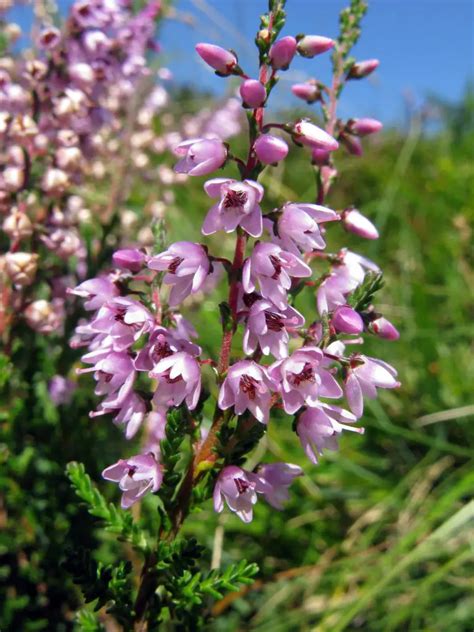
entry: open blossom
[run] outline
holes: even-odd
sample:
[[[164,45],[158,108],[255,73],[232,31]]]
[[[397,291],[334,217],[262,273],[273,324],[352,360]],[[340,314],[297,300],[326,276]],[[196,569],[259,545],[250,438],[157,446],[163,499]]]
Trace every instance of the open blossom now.
[[[341,398],[343,393],[341,388],[333,376],[325,367],[326,363],[323,352],[318,347],[303,347],[296,351],[288,358],[276,361],[269,369],[269,375],[278,386],[282,396],[284,410],[289,414],[293,414],[305,404],[312,406],[319,404],[319,398]]]
[[[239,225],[253,237],[259,237],[262,233],[262,213],[259,204],[263,197],[264,189],[259,183],[249,180],[241,182],[232,179],[222,178],[217,178],[208,181],[204,186],[206,193],[212,198],[220,197],[220,201],[210,209],[203,223],[202,231],[203,235],[209,235],[221,230],[229,233],[234,231]]]
[[[148,493],[155,492],[160,488],[163,478],[162,468],[152,453],[133,456],[125,460],[121,459],[116,463],[106,468],[102,473],[103,478],[119,484],[119,488],[122,492],[121,507],[126,509],[142,498]]]
[[[175,306],[182,302],[187,296],[200,290],[205,281],[210,269],[210,263],[205,249],[201,245],[191,242],[184,241],[174,243],[164,252],[150,258],[147,264],[151,270],[166,271],[163,282],[172,286],[169,299],[170,306]]]
[[[221,409],[225,410],[233,406],[236,414],[241,415],[248,409],[259,422],[267,424],[268,420],[271,400],[271,391],[275,389],[275,385],[269,377],[265,368],[252,361],[244,360],[236,363],[229,368],[227,375],[220,389],[218,402]]]
[[[225,163],[227,156],[227,151],[226,147],[222,141],[217,139],[206,139],[198,138],[185,141],[181,143],[174,149],[174,153],[179,156],[183,156],[179,162],[175,165],[174,170],[178,173],[184,173],[193,176],[200,176],[209,174],[221,167]]]
[[[102,306],[105,302],[118,296],[120,293],[118,288],[109,277],[103,276],[87,280],[72,289],[68,289],[67,292],[75,295],[87,300],[83,303],[86,310],[96,310]]]
[[[282,246],[289,251],[299,254],[299,248],[303,252],[310,252],[316,249],[324,249],[326,245],[319,226],[320,223],[337,220],[338,216],[334,211],[320,205],[300,203],[288,203],[283,206],[281,214],[278,220],[278,232]]]
[[[251,255],[244,264],[242,276],[242,283],[245,293],[253,293],[258,285],[263,297],[269,299],[280,309],[284,309],[288,305],[287,293],[291,286],[291,279],[312,276],[311,268],[293,253],[284,250],[276,244],[260,242],[256,245]]]
[[[264,498],[270,505],[279,510],[283,509],[283,505],[289,498],[289,487],[295,478],[302,475],[304,471],[298,466],[290,463],[276,462],[278,463],[264,464],[258,467],[257,473],[260,478],[264,480],[267,485],[268,489],[263,491]]]
[[[353,414],[337,406],[319,403],[317,406],[308,408],[299,416],[297,424],[297,432],[302,446],[308,458],[315,464],[318,462],[318,455],[322,455],[324,449],[335,451],[338,447],[337,439],[344,429],[352,432],[363,433],[363,428],[350,425],[358,420]]]
[[[224,499],[232,511],[236,513],[242,521],[247,523],[251,521],[253,516],[253,506],[257,501],[257,493],[271,492],[270,486],[257,474],[252,473],[235,466],[227,466],[222,469],[217,479],[214,489],[213,496],[214,508],[216,512],[221,513],[224,507]]]
[[[377,388],[391,389],[401,386],[396,378],[397,374],[396,370],[391,366],[381,360],[357,354],[350,358],[350,364],[345,381],[345,393],[350,408],[357,418],[361,417],[363,413],[364,403],[363,398],[375,399],[377,396]]]
[[[249,304],[248,312],[246,312],[246,327],[243,340],[243,351],[248,355],[252,354],[259,347],[264,355],[272,354],[279,359],[288,356],[289,329],[296,329],[304,325],[304,318],[295,308],[288,306],[283,309],[278,309],[273,303],[255,295],[244,295],[243,302]]]
[[[101,307],[90,325],[95,332],[106,334],[111,337],[114,351],[122,351],[127,349],[145,333],[151,330],[154,325],[154,319],[151,313],[139,302],[129,298],[119,296],[110,300]]]
[[[377,265],[368,259],[349,251],[345,250],[340,253],[340,262],[333,266],[330,275],[325,278],[320,285],[317,291],[317,304],[319,313],[322,314],[331,311],[340,305],[346,304],[346,296],[357,288],[364,280],[367,271],[378,273],[380,270]]]
[[[125,435],[126,439],[132,439],[140,427],[145,417],[147,410],[146,402],[135,391],[130,390],[123,398],[113,393],[100,403],[96,411],[92,412],[88,415],[92,418],[108,414],[114,415],[113,420],[116,425],[120,425],[125,427]]]
[[[198,361],[188,353],[184,352],[178,352],[163,358],[157,363],[149,373],[150,377],[158,379],[158,385],[154,397],[155,404],[159,406],[178,406],[185,400],[187,405],[190,410],[194,409],[197,405],[201,390],[201,371]]]
[[[93,372],[97,385],[94,392],[98,395],[109,395],[114,392],[117,396],[117,400],[120,401],[129,393],[133,385],[135,378],[135,371],[133,362],[130,356],[125,352],[110,352],[106,351],[104,356],[98,356],[90,361],[94,362],[97,357],[97,360],[93,366],[89,368],[77,369],[78,374]],[[87,355],[83,357],[83,362],[88,362]]]
[[[200,355],[201,350],[199,346],[179,336],[178,332],[158,326],[152,332],[148,340],[145,344],[137,353],[134,365],[136,370],[143,371],[149,371],[162,359],[182,351],[189,353],[192,357]]]

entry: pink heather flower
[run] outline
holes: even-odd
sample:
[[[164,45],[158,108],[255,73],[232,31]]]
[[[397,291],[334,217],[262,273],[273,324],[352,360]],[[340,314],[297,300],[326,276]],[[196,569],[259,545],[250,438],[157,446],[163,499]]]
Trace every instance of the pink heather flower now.
[[[294,84],[291,88],[292,93],[297,97],[309,103],[313,103],[318,100],[320,95],[320,91],[317,85],[314,81],[309,81],[305,83]]]
[[[330,156],[330,152],[324,149],[318,148],[312,148],[312,164],[322,167],[326,168],[329,162]]]
[[[298,142],[312,148],[321,148],[330,151],[334,151],[339,147],[339,143],[330,135],[325,131],[307,120],[301,119],[294,124],[293,129],[294,138]]]
[[[378,272],[381,270],[372,261],[349,251],[343,250],[341,254],[341,263],[334,265],[330,274],[320,285],[317,291],[317,304],[319,313],[322,314],[333,310],[340,305],[346,305],[346,295],[356,289],[364,280],[367,269],[374,272]]]
[[[378,59],[370,59],[368,60],[361,61],[353,64],[348,74],[348,79],[360,79],[364,78],[369,75],[378,67],[380,63]]]
[[[270,505],[279,510],[283,509],[283,505],[289,498],[289,487],[296,477],[303,475],[303,471],[299,466],[288,463],[278,462],[276,463],[260,465],[257,472],[258,476],[266,482],[269,489],[263,492],[264,498]]]
[[[100,308],[91,324],[92,329],[98,333],[107,334],[112,340],[113,351],[123,351],[131,346],[144,334],[152,329],[155,321],[151,313],[139,302],[129,298],[119,296],[107,302]]]
[[[209,174],[223,166],[227,158],[227,151],[226,147],[222,141],[218,139],[204,139],[198,138],[185,141],[179,144],[174,150],[174,154],[184,157],[175,165],[174,170],[178,173],[183,173],[192,176],[200,176]]]
[[[126,509],[139,500],[149,492],[156,492],[161,486],[163,477],[162,468],[152,453],[133,456],[125,460],[120,459],[118,462],[106,468],[102,473],[103,479],[114,482],[119,483],[119,489],[123,492],[121,503],[122,508]]]
[[[299,416],[296,429],[302,446],[307,456],[313,463],[317,464],[318,460],[318,455],[322,455],[325,448],[335,452],[338,448],[337,438],[345,430],[362,434],[365,429],[348,425],[357,421],[356,417],[349,412],[339,407],[320,403],[317,407],[308,408]]]
[[[264,355],[272,354],[279,359],[287,357],[288,353],[289,334],[287,328],[296,329],[304,325],[305,319],[298,311],[288,305],[285,309],[278,309],[270,300],[259,299],[257,295],[244,295],[243,301],[250,304],[249,310],[246,316],[246,327],[243,340],[243,348],[246,355],[252,354],[259,347]]]
[[[399,387],[401,383],[396,380],[397,374],[396,370],[388,364],[380,360],[357,354],[350,358],[350,364],[345,381],[345,393],[350,408],[357,418],[362,417],[364,405],[363,398],[375,399],[377,396],[377,388],[381,388],[390,389]]]
[[[342,216],[341,215],[343,226],[346,230],[363,238],[374,240],[378,238],[379,234],[375,226],[363,215],[355,208],[351,208],[343,211]]]
[[[360,156],[363,154],[363,149],[361,140],[357,137],[353,135],[346,132],[342,132],[339,137],[339,139],[345,147],[346,149],[351,155]]]
[[[279,245],[261,242],[256,245],[251,255],[244,264],[242,276],[242,283],[245,293],[255,292],[257,284],[263,297],[268,299],[281,309],[285,309],[288,303],[287,292],[291,286],[291,279],[311,276],[311,269],[299,257],[292,253],[284,250]]]
[[[159,361],[149,373],[150,377],[158,379],[158,385],[154,397],[154,403],[158,406],[178,406],[185,400],[189,409],[192,410],[197,406],[201,390],[201,372],[199,364],[195,358],[188,353],[184,352],[179,352],[163,358]]]
[[[369,327],[369,331],[371,331],[381,338],[388,340],[398,340],[400,336],[399,332],[391,322],[387,319],[383,317],[378,317],[370,323]]]
[[[315,249],[324,249],[326,245],[320,230],[318,223],[322,223],[337,220],[338,216],[334,211],[320,205],[300,203],[288,203],[283,206],[282,212],[278,220],[278,232],[282,246],[286,249],[296,254],[299,254],[299,248],[304,252],[311,252]]]
[[[60,375],[56,375],[49,381],[48,388],[48,392],[52,401],[56,406],[60,405],[69,404],[72,398],[72,396],[77,387],[76,383]]]
[[[287,70],[293,58],[296,53],[297,45],[296,39],[291,36],[286,36],[276,41],[271,47],[269,53],[269,60],[271,65],[274,70]]]
[[[204,188],[209,197],[213,198],[220,197],[220,201],[210,209],[203,223],[202,231],[203,235],[209,235],[221,230],[229,233],[234,231],[239,225],[249,234],[254,237],[259,237],[262,233],[262,213],[259,204],[263,197],[264,189],[260,184],[251,180],[238,181],[226,178],[215,178],[205,183]]]
[[[362,332],[364,328],[364,323],[358,312],[346,305],[342,305],[337,307],[331,319],[331,323],[338,333],[339,332],[350,334],[358,334]]]
[[[141,251],[137,249],[122,249],[114,252],[112,256],[113,263],[118,267],[128,270],[134,273],[139,272],[142,268],[146,261],[146,255]]]
[[[164,407],[159,407],[155,410],[149,412],[145,419],[145,434],[146,440],[144,446],[144,451],[150,451],[157,455],[160,453],[161,447],[160,443],[166,436],[166,426],[167,420],[166,415],[167,409]]]
[[[182,302],[187,296],[200,290],[204,283],[209,272],[210,264],[206,251],[200,244],[184,241],[174,243],[164,252],[150,258],[147,264],[151,270],[166,271],[163,282],[173,286],[170,293],[169,302],[170,306],[175,306]]]
[[[312,58],[333,48],[335,42],[331,39],[325,36],[311,35],[306,35],[299,40],[297,46],[297,52],[304,57],[308,58]]]
[[[84,373],[94,372],[94,379],[98,382],[94,392],[97,395],[107,395],[114,394],[117,401],[121,401],[130,391],[133,385],[135,378],[135,371],[133,361],[127,352],[111,352],[106,349],[104,357],[100,355],[96,358],[88,358],[92,354],[87,354],[83,358],[84,363],[95,362],[94,366],[87,368],[77,369],[77,373],[81,374]]]
[[[113,419],[115,424],[125,426],[125,437],[129,440],[135,435],[144,420],[147,410],[144,400],[134,391],[130,391],[124,398],[120,400],[112,395],[108,397],[99,405],[98,410],[90,413],[89,416],[93,418],[110,413],[116,415]]]
[[[270,376],[279,387],[282,397],[284,410],[289,414],[293,414],[306,403],[310,406],[318,405],[320,397],[329,398],[339,398],[343,396],[343,391],[333,376],[324,367],[327,363],[322,351],[316,347],[302,347],[286,359],[276,361],[268,370]]]
[[[261,134],[254,143],[254,150],[259,160],[265,164],[275,164],[284,159],[288,153],[288,145],[283,139],[267,134]]]
[[[57,47],[61,40],[61,32],[56,27],[50,26],[41,31],[38,37],[38,46],[45,50],[52,50]]]
[[[200,347],[186,339],[180,338],[178,332],[174,330],[169,330],[163,327],[159,326],[153,330],[148,341],[137,353],[134,365],[136,370],[143,371],[149,371],[161,360],[178,352],[184,351],[194,357],[200,355],[201,351]]]
[[[224,76],[231,75],[237,64],[237,58],[233,53],[216,45],[205,43],[198,43],[195,48],[200,57],[210,66],[220,74]]]
[[[218,402],[220,409],[225,410],[233,406],[236,414],[241,416],[247,408],[259,422],[267,424],[268,420],[271,400],[271,391],[275,386],[269,377],[265,368],[252,361],[244,360],[238,362],[230,367],[220,390]]]
[[[252,79],[247,79],[242,82],[240,86],[240,93],[244,107],[255,108],[261,107],[265,101],[266,97],[266,89],[260,81]]]
[[[357,136],[364,136],[379,132],[382,129],[383,125],[380,121],[370,118],[358,118],[352,119],[348,122],[348,128],[351,133]]]
[[[222,513],[224,506],[224,499],[232,512],[236,513],[242,521],[247,523],[251,521],[253,517],[253,506],[257,501],[257,493],[271,492],[270,486],[258,475],[247,471],[235,466],[226,466],[221,471],[217,479],[214,490],[213,495],[214,508],[217,513]]]
[[[68,289],[67,292],[85,299],[84,308],[91,311],[99,309],[101,306],[109,300],[119,296],[120,292],[116,285],[106,276],[103,276],[87,280],[72,289]]]

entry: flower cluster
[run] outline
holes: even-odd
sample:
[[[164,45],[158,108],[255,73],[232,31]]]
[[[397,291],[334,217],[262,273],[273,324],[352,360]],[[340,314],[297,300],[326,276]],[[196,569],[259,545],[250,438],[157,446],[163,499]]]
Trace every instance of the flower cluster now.
[[[147,50],[156,47],[153,39],[155,20],[160,10],[160,1],[152,0],[138,13],[133,13],[129,4],[118,1],[77,0],[71,5],[69,18],[61,29],[45,23],[35,36],[33,53],[27,57],[4,57],[0,72],[0,136],[2,143],[0,166],[0,200],[1,226],[7,238],[7,252],[1,257],[0,274],[5,287],[7,320],[21,319],[41,334],[61,330],[64,310],[65,287],[71,284],[70,274],[81,279],[86,273],[87,247],[79,225],[91,215],[84,201],[72,192],[88,177],[100,176],[100,163],[97,159],[112,149],[108,141],[108,130],[112,130],[116,140],[124,130],[124,107],[148,72],[145,57]]]
[[[205,400],[201,387],[203,365],[215,368],[214,413],[210,433],[194,443],[190,474],[195,485],[207,471],[214,469],[214,508],[220,513],[225,503],[244,521],[249,521],[259,493],[275,508],[281,508],[293,479],[303,473],[298,466],[282,463],[259,465],[252,472],[242,468],[229,447],[219,445],[220,432],[229,433],[228,445],[238,448],[242,426],[250,429],[270,423],[277,408],[290,417],[305,454],[314,464],[325,449],[335,450],[342,431],[364,432],[356,423],[363,414],[364,399],[377,397],[377,390],[399,387],[394,367],[360,352],[364,334],[374,334],[391,341],[399,336],[394,326],[373,308],[372,299],[380,285],[381,273],[375,263],[344,248],[335,253],[326,252],[326,236],[338,226],[371,240],[378,236],[375,226],[356,209],[333,210],[324,201],[336,174],[331,153],[380,127],[368,119],[344,121],[335,118],[337,100],[343,81],[369,74],[352,61],[344,67],[345,47],[339,42],[335,54],[335,90],[311,82],[311,101],[329,99],[324,129],[305,119],[280,123],[264,123],[265,105],[281,71],[287,70],[296,54],[310,59],[336,46],[334,40],[318,35],[277,37],[285,19],[278,2],[275,10],[264,16],[257,38],[260,54],[259,78],[248,77],[240,66],[235,53],[211,44],[198,44],[197,53],[221,76],[237,75],[241,81],[240,92],[243,108],[250,110],[250,145],[245,160],[232,154],[223,138],[206,136],[187,139],[176,146],[176,172],[200,178],[232,165],[239,177],[215,176],[204,183],[204,190],[212,201],[201,226],[203,238],[217,233],[234,235],[235,245],[233,261],[212,252],[207,243],[176,242],[160,253],[121,250],[114,255],[115,270],[104,276],[81,283],[73,292],[86,299],[85,308],[95,311],[89,321],[78,326],[74,344],[89,346],[82,362],[91,366],[80,371],[94,373],[97,394],[104,398],[93,416],[113,413],[115,422],[124,425],[127,438],[133,437],[147,415],[159,426],[154,436],[162,436],[166,410],[184,405],[192,416]],[[315,201],[285,200],[275,209],[258,179],[265,167],[283,161],[290,150],[284,138],[267,133],[273,128],[288,136],[300,149],[309,148],[319,185]],[[216,266],[222,264],[228,274],[228,298],[221,305],[223,331],[219,358],[201,358],[202,350],[190,339],[195,332],[179,311],[190,295],[202,294]],[[104,477],[119,483],[125,507],[160,486],[163,477],[159,443],[151,449],[148,441],[147,452],[106,468]],[[298,294],[306,289],[314,293],[314,311],[305,317],[295,306]],[[242,352],[235,358],[232,344],[238,328],[242,330]],[[144,282],[150,291],[131,291],[136,283]],[[137,387],[143,376],[147,378],[145,392]],[[300,86],[292,91],[300,97],[305,90]]]

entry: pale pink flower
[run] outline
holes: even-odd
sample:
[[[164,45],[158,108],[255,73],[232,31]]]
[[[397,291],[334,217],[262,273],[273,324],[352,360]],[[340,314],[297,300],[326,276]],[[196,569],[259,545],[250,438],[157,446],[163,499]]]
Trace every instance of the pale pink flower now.
[[[303,475],[303,471],[301,467],[293,464],[281,462],[259,465],[257,472],[258,476],[265,481],[268,486],[268,490],[263,491],[264,498],[270,505],[279,510],[283,509],[283,505],[289,498],[289,487],[295,478]]]
[[[362,428],[350,425],[357,421],[357,418],[349,412],[337,406],[319,403],[318,406],[308,408],[299,416],[296,429],[302,446],[308,458],[315,464],[318,462],[318,455],[322,455],[324,448],[333,451],[338,449],[337,439],[344,429],[361,434],[365,431]]]
[[[225,410],[233,406],[236,415],[241,415],[248,409],[259,422],[267,424],[268,420],[271,401],[271,391],[275,389],[275,385],[269,377],[265,368],[252,361],[244,360],[236,363],[230,367],[219,393],[218,404],[221,409]]]
[[[147,265],[151,270],[166,271],[163,282],[172,286],[169,299],[170,306],[175,306],[182,302],[187,296],[200,290],[205,281],[210,269],[210,263],[205,249],[200,244],[183,241],[174,243],[164,252],[149,258]]]
[[[268,370],[269,375],[277,385],[282,397],[284,410],[289,414],[293,414],[305,404],[309,406],[317,406],[321,398],[340,398],[343,394],[341,387],[329,371],[325,368],[327,362],[322,351],[316,347],[303,347],[296,351],[288,358],[276,361]]]
[[[158,379],[158,385],[153,398],[154,402],[157,406],[179,406],[184,400],[191,411],[197,406],[201,390],[201,373],[200,366],[197,360],[187,352],[178,352],[163,358],[157,363],[149,373],[150,377]]]
[[[278,220],[278,232],[282,247],[299,255],[299,248],[303,252],[311,252],[316,249],[324,249],[326,245],[318,224],[338,220],[338,215],[332,210],[320,205],[303,203],[288,203],[283,206],[281,214]]]
[[[350,358],[350,366],[347,372],[345,383],[345,393],[350,408],[357,418],[362,417],[364,406],[364,397],[371,399],[377,398],[377,388],[393,389],[400,386],[400,382],[396,379],[397,375],[397,371],[390,365],[378,359],[356,354]]]
[[[179,162],[175,165],[174,170],[178,173],[184,173],[193,176],[200,176],[209,174],[223,166],[227,158],[227,151],[226,147],[222,141],[218,139],[208,139],[198,138],[188,140],[181,143],[174,149],[174,153],[179,156],[183,156]]]
[[[162,467],[156,460],[152,453],[133,456],[125,460],[120,459],[117,463],[106,468],[102,473],[103,478],[119,484],[119,489],[123,492],[121,503],[122,508],[126,509],[142,498],[147,494],[151,492],[156,492],[160,487],[162,483],[163,477]]]
[[[311,268],[293,253],[286,251],[276,244],[261,242],[256,245],[251,255],[244,264],[242,276],[242,283],[245,293],[253,293],[258,285],[263,297],[269,299],[280,309],[284,309],[288,303],[287,293],[291,286],[292,278],[299,278],[311,276]]]
[[[234,231],[239,225],[253,237],[259,237],[262,233],[262,213],[259,204],[263,197],[264,189],[259,183],[249,180],[241,182],[232,179],[222,178],[217,178],[208,181],[204,186],[206,193],[212,198],[220,197],[220,201],[210,209],[204,221],[202,231],[203,235],[209,235],[221,230],[229,233]]]
[[[224,498],[231,510],[237,514],[242,521],[247,523],[251,521],[253,517],[253,506],[257,501],[257,493],[271,492],[270,486],[258,475],[247,471],[235,466],[228,466],[223,468],[218,477],[214,489],[213,496],[214,508],[217,513],[222,513],[224,506]]]

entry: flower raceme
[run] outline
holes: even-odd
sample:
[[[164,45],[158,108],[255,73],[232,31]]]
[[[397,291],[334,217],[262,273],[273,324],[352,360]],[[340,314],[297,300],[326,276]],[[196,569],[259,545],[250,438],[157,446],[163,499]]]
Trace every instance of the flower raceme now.
[[[221,76],[240,75],[241,103],[251,121],[249,146],[244,158],[237,157],[219,134],[193,130],[188,141],[179,136],[174,152],[180,158],[174,168],[183,178],[207,176],[236,163],[241,178],[213,177],[204,183],[204,191],[215,202],[205,215],[201,228],[204,238],[221,232],[235,242],[234,259],[229,261],[207,243],[180,240],[161,252],[126,247],[113,255],[114,270],[78,285],[70,292],[84,299],[91,318],[78,325],[73,345],[89,347],[83,358],[96,382],[95,394],[103,399],[93,416],[111,413],[116,424],[124,428],[127,439],[135,435],[142,426],[147,431],[142,454],[118,462],[103,471],[104,478],[119,483],[124,508],[159,489],[166,466],[160,445],[168,430],[167,413],[178,407],[194,429],[213,406],[210,432],[189,433],[193,456],[187,479],[198,485],[205,471],[215,480],[213,496],[215,512],[222,512],[225,504],[245,522],[250,522],[259,495],[278,510],[289,499],[289,486],[303,472],[299,466],[286,463],[257,464],[252,472],[240,466],[252,440],[246,429],[264,432],[276,409],[293,419],[293,426],[308,460],[315,464],[325,449],[335,450],[342,431],[364,432],[355,424],[362,414],[364,397],[377,397],[377,389],[397,388],[396,371],[390,365],[357,351],[347,354],[346,347],[363,344],[365,334],[392,341],[398,337],[397,329],[371,305],[381,274],[375,263],[344,248],[333,254],[326,251],[332,232],[342,228],[362,238],[377,239],[377,229],[360,211],[350,206],[341,211],[328,208],[325,198],[337,173],[333,160],[340,142],[360,149],[358,138],[377,132],[381,125],[373,119],[328,120],[331,108],[323,108],[324,129],[304,118],[292,123],[264,123],[265,108],[279,72],[288,68],[297,54],[310,59],[334,47],[333,39],[315,35],[279,37],[263,28],[258,35],[261,64],[258,79],[250,79],[238,65],[235,53],[205,42],[196,47],[201,58]],[[273,209],[259,178],[265,167],[283,162],[290,151],[285,134],[298,146],[292,150],[307,152],[308,166],[316,171],[319,188],[316,203],[288,199]],[[209,346],[201,347],[193,340],[198,334],[183,315],[191,295],[193,306],[214,290],[216,266],[226,270],[229,299],[221,302],[222,342],[218,358],[204,356]],[[310,102],[326,104],[331,88],[315,80],[293,86],[293,94]],[[374,61],[353,64],[344,80],[361,77],[375,69]],[[309,290],[314,296],[312,309],[298,303],[300,292]],[[90,36],[87,46],[107,48],[107,40]],[[15,232],[22,222],[14,218],[10,230]],[[241,353],[237,346],[237,330],[242,333]],[[279,136],[268,133],[277,127]],[[177,497],[188,489],[184,484]]]

